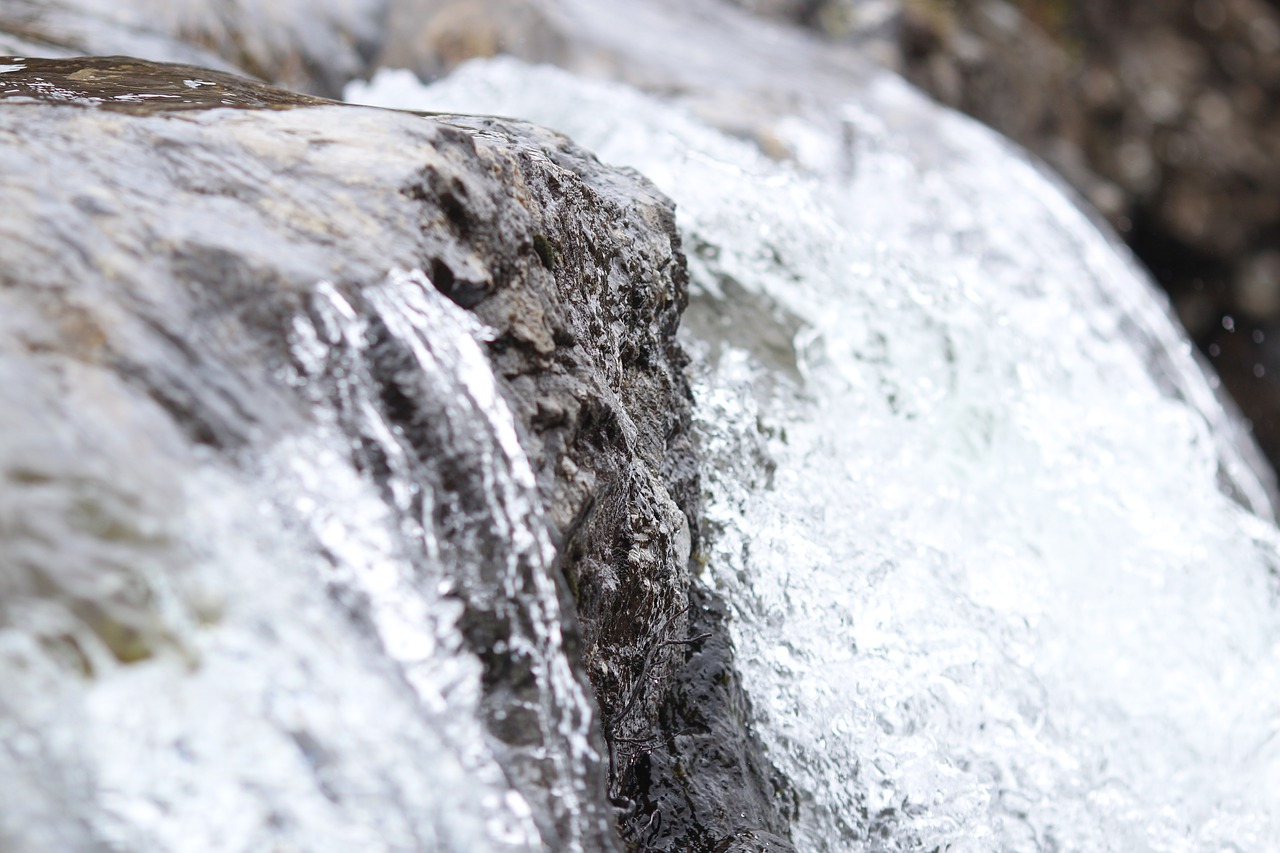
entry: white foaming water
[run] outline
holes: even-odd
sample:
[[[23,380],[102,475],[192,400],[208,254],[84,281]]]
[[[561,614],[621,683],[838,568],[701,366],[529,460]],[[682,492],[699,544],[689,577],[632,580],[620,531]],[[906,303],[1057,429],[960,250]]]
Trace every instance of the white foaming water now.
[[[291,330],[296,373],[282,377],[283,407],[293,406],[288,387],[311,397],[317,421],[231,463],[192,449],[165,412],[105,369],[73,365],[79,384],[0,352],[0,580],[0,787],[0,849],[18,851],[522,851],[590,848],[572,826],[552,845],[556,809],[580,816],[593,764],[588,703],[560,648],[560,611],[551,578],[553,552],[528,461],[484,353],[481,324],[435,291],[420,273],[395,273],[358,294],[371,311],[360,317],[336,288],[323,283]],[[368,367],[374,320],[386,327],[380,345],[396,344],[413,357],[417,380],[446,400],[432,415],[470,436],[490,515],[507,549],[471,554],[457,524],[446,542],[432,520],[435,483],[414,469],[401,431],[382,415]],[[467,583],[482,564],[496,579],[507,612],[522,615],[508,641],[521,646],[538,689],[529,714],[537,741],[526,756],[494,740],[484,727],[482,665],[459,631]],[[352,459],[354,436],[381,452],[387,475],[378,483]],[[518,774],[533,769],[539,781],[521,787]]]
[[[676,200],[694,280],[687,341],[699,359],[695,385],[706,495],[705,581],[727,594],[740,664],[771,759],[797,784],[803,808],[795,839],[800,850],[1241,851],[1280,849],[1280,613],[1277,609],[1277,530],[1243,505],[1270,516],[1266,487],[1251,473],[1233,424],[1140,270],[1051,181],[988,130],[930,105],[887,75],[819,114],[780,119],[774,131],[798,156],[783,165],[636,91],[501,60],[470,64],[429,89],[394,71],[348,90],[349,99],[398,107],[517,115],[563,130],[610,162],[636,166]]]

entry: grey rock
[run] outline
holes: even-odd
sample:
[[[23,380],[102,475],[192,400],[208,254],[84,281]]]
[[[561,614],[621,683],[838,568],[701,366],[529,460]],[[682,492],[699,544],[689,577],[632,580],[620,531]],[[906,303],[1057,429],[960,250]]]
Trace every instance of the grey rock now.
[[[270,504],[300,542],[296,556],[322,595],[310,603],[336,625],[338,647],[379,637],[376,595],[332,578],[356,571],[319,519],[338,524],[358,498],[313,489],[292,503],[271,496],[306,491],[306,478],[273,465],[280,448],[318,431],[340,435],[333,465],[354,471],[353,488],[377,494],[389,523],[388,553],[460,606],[458,643],[482,664],[479,714],[506,782],[527,802],[545,849],[616,849],[616,829],[606,797],[636,799],[628,781],[637,756],[620,745],[653,739],[689,637],[688,561],[697,525],[697,470],[688,434],[690,398],[675,334],[687,284],[670,204],[638,175],[605,167],[561,136],[520,122],[401,113],[324,103],[205,70],[118,59],[7,61],[0,131],[2,269],[4,406],[4,629],[20,629],[25,611],[61,614],[34,634],[47,652],[23,652],[67,680],[106,683],[178,656],[207,674],[222,660],[201,639],[246,590],[222,590],[231,603],[205,603],[193,579],[230,572],[191,531],[173,514],[213,468],[237,486],[200,494],[197,504],[246,526]],[[69,804],[67,850],[100,834],[104,807],[93,789],[56,782],[57,774],[111,774],[98,758],[77,753],[19,764],[53,794],[32,796],[28,816]],[[336,814],[344,800],[340,757],[356,733],[323,729],[292,734]],[[428,849],[465,849],[453,815],[429,819],[384,802]],[[366,663],[383,691],[415,675],[390,644]],[[35,683],[10,671],[5,701],[34,721]],[[489,401],[467,355],[468,339],[482,339],[499,401]],[[431,715],[411,702],[404,749],[431,738]],[[35,821],[0,821],[0,837],[21,848]],[[32,736],[52,750],[60,732],[53,724]],[[602,712],[597,721],[584,691],[589,678]],[[256,698],[237,724],[253,731]],[[286,833],[274,817],[254,830]],[[142,706],[164,699],[142,690]],[[280,643],[263,639],[263,659]],[[237,489],[256,497],[238,506]]]
[[[689,393],[676,331],[688,284],[671,205],[636,174],[610,169],[557,134],[524,123],[457,116],[424,117],[341,106],[211,70],[110,57],[6,60],[1,162],[20,179],[6,187],[3,292],[14,332],[5,367],[27,377],[4,433],[16,460],[42,419],[63,422],[69,459],[88,445],[116,483],[100,501],[114,526],[138,526],[127,508],[176,500],[206,452],[256,489],[269,448],[327,421],[346,437],[348,462],[400,521],[396,551],[424,576],[436,576],[465,610],[458,622],[466,649],[483,663],[481,714],[509,783],[533,808],[537,832],[548,849],[612,849],[616,822],[632,843],[644,843],[643,827],[663,826],[663,849],[710,849],[754,830],[786,835],[789,792],[751,737],[719,603],[702,589],[691,609],[689,559],[696,546],[698,475],[689,436]],[[147,592],[131,598],[69,579],[62,550],[82,475],[73,464],[35,472],[13,468],[13,482],[58,482],[70,504],[51,506],[49,552],[30,562],[31,581],[12,588],[12,606],[57,606],[72,626],[52,641],[89,678],[184,650],[183,627],[200,608],[175,594],[189,618],[175,627],[156,615]],[[519,479],[502,457],[502,437],[457,371],[427,372],[409,313],[434,311],[414,293],[426,284],[484,323],[487,358],[516,422],[559,570],[518,544],[503,515],[526,516],[518,496],[494,494],[492,480]],[[112,390],[112,408],[146,410],[136,423],[97,425],[92,402],[66,407],[85,393],[53,378],[82,361]],[[108,565],[119,586],[180,587],[166,552],[146,580]],[[90,836],[99,818],[93,794],[55,781]],[[339,583],[329,596],[368,630],[370,604]],[[557,666],[595,692],[599,720],[556,681]],[[301,733],[309,757],[338,753],[331,734]],[[164,454],[131,452],[144,428],[172,445]],[[559,738],[567,731],[597,746],[595,759]],[[307,544],[333,563],[343,560],[322,540]],[[64,758],[50,771],[74,773],[82,759]],[[547,583],[563,617],[545,611]],[[671,796],[678,789],[697,804],[692,813]],[[77,547],[91,554],[103,546],[92,536]],[[136,458],[138,470],[120,475],[123,458]],[[460,358],[441,342],[435,359]]]
[[[654,736],[647,742],[630,742],[637,760],[627,768],[626,786],[637,792],[639,809],[624,818],[624,834],[647,850],[723,853],[793,853],[789,828],[799,809],[791,784],[766,761],[753,735],[751,707],[734,666],[734,653],[728,635],[726,606],[719,596],[698,584],[691,589],[691,638],[678,644],[683,648],[683,668],[663,704]]]
[[[619,256],[605,243],[545,219],[534,224],[534,253],[557,281],[558,297],[532,304],[522,299],[486,298],[493,279],[433,245],[434,280],[455,282],[449,293],[502,333],[491,348],[495,366],[509,380],[517,411],[527,414],[528,446],[557,531],[563,536],[563,566],[582,628],[582,659],[598,700],[609,759],[609,791],[625,841],[646,850],[711,851],[738,833],[760,830],[785,837],[796,805],[788,782],[770,765],[751,729],[749,705],[735,671],[723,602],[689,576],[689,559],[697,544],[699,485],[690,434],[689,390],[683,371],[686,359],[675,340],[679,313],[686,305],[687,276],[670,205],[636,177],[603,168],[590,156],[567,157],[563,138],[523,125],[524,138],[545,136],[543,148],[554,162],[580,175],[588,185],[614,189],[591,201],[611,208],[640,256]],[[535,208],[560,209],[585,202],[569,184],[534,192]],[[451,117],[448,122],[489,134],[510,132],[508,121]],[[486,224],[464,223],[464,232],[487,244]],[[513,177],[512,183],[536,186],[529,178]],[[639,242],[646,233],[663,238]]]

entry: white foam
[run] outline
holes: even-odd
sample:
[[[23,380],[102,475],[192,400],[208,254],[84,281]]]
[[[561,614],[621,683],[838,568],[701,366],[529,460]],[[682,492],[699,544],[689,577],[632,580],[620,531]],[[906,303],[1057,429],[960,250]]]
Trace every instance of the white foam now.
[[[1245,507],[1270,515],[1266,488],[1251,472],[1230,421],[1143,273],[1049,178],[989,131],[929,104],[887,75],[821,116],[796,113],[777,125],[800,161],[779,165],[670,106],[626,88],[498,59],[470,64],[431,88],[391,71],[347,90],[350,98],[389,106],[516,115],[561,129],[608,161],[638,167],[675,200],[694,279],[690,345],[702,359],[695,383],[706,493],[706,580],[729,597],[739,661],[771,757],[799,786],[802,811],[797,840],[802,850],[1260,850],[1280,847],[1274,792],[1280,789],[1280,616],[1276,608],[1277,529]]]

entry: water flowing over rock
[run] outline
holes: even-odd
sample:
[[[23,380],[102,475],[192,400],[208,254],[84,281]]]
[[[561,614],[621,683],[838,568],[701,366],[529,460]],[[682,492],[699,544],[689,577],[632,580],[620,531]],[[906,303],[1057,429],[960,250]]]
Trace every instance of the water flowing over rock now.
[[[300,4],[171,5],[148,20],[139,3],[13,2],[0,12],[8,49],[131,44],[147,55],[249,70],[321,93],[382,56],[436,74],[474,53],[517,52],[597,79],[501,60],[465,65],[431,88],[402,71],[347,89],[350,98],[443,113],[428,116],[340,106],[203,70],[116,59],[0,62],[0,324],[0,679],[0,848],[72,850],[270,849],[803,851],[1268,849],[1278,846],[1280,667],[1274,486],[1142,271],[1045,173],[993,134],[930,103],[854,54],[709,0],[504,0],[500,3],[322,2],[313,20]],[[347,45],[326,64],[313,27]],[[520,115],[573,135],[516,122],[457,113]]]
[[[407,68],[430,80],[469,58],[508,54],[594,76],[604,75],[700,105],[703,117],[735,134],[755,136],[774,157],[792,153],[770,130],[768,117],[789,106],[762,97],[761,79],[805,81],[805,88],[830,86],[829,72],[864,77],[869,58],[901,72],[945,103],[960,108],[1023,144],[1053,165],[1118,228],[1173,298],[1175,309],[1248,417],[1273,466],[1280,463],[1280,298],[1280,256],[1275,247],[1280,177],[1276,123],[1270,119],[1280,80],[1280,6],[1267,0],[1178,0],[1171,2],[1016,0],[686,0],[325,0],[320,3],[272,0],[8,0],[0,6],[0,53],[35,55],[121,54],[245,71],[289,88],[335,97],[345,82],[384,67]]]
[[[1280,217],[1280,127],[1273,118],[1280,92],[1280,4],[1266,0],[1081,0],[970,0],[961,3],[924,0],[732,0],[760,13],[785,18],[871,53],[946,104],[962,109],[1046,158],[1120,230],[1172,298],[1176,311],[1250,420],[1273,465],[1280,465],[1280,351],[1273,341],[1280,324],[1280,257],[1275,246]]]
[[[2,643],[5,806],[0,824],[5,849],[182,849],[184,836],[219,849],[308,848],[609,850],[618,845],[604,781],[625,775],[653,730],[673,673],[698,644],[688,641],[688,560],[699,489],[690,447],[688,387],[674,333],[685,296],[685,270],[668,203],[635,174],[608,169],[561,137],[529,125],[485,119],[431,118],[317,102],[195,68],[113,60],[14,61],[5,67],[3,229],[5,505]],[[606,711],[605,743],[583,669]]]
[[[799,800],[792,834],[798,850],[1167,850],[1267,849],[1280,840],[1271,793],[1280,774],[1274,737],[1280,681],[1273,490],[1245,431],[1222,410],[1204,373],[1141,269],[1042,171],[989,131],[935,107],[888,75],[849,87],[840,101],[823,92],[774,124],[799,161],[779,164],[678,109],[630,90],[505,61],[468,64],[430,88],[390,71],[348,93],[356,99],[419,108],[515,111],[571,133],[609,159],[640,168],[675,199],[691,262],[688,344],[696,357],[695,404],[704,469],[703,579],[727,598],[738,661],[768,758],[790,778]]]

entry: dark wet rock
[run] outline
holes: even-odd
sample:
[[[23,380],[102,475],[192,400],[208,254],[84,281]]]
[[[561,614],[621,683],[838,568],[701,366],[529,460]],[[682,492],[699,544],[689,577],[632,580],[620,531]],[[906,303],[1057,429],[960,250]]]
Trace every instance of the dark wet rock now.
[[[686,300],[686,274],[670,205],[632,176],[621,177],[587,156],[567,157],[564,139],[522,125],[525,139],[545,133],[544,151],[591,185],[604,185],[645,204],[627,211],[615,209],[627,245],[655,232],[667,238],[635,259],[623,258],[598,241],[564,227],[565,215],[534,223],[533,251],[541,265],[555,274],[559,298],[532,304],[485,298],[489,279],[480,275],[461,280],[448,249],[436,250],[430,265],[454,283],[451,298],[470,304],[487,324],[507,331],[492,344],[493,360],[528,419],[528,447],[557,529],[563,534],[563,566],[582,626],[582,658],[598,699],[610,763],[610,798],[617,804],[623,839],[642,850],[711,850],[736,834],[758,829],[785,837],[795,808],[788,783],[771,767],[751,729],[749,706],[735,671],[723,603],[688,575],[689,558],[697,543],[698,474],[689,435],[689,393],[675,331]],[[567,183],[534,193],[535,209],[571,208],[586,201]],[[447,121],[487,133],[509,133],[507,121],[452,118]],[[517,184],[537,186],[529,177],[512,177]],[[603,377],[593,374],[592,365],[603,365]]]
[[[640,792],[639,810],[624,822],[625,834],[646,849],[695,853],[791,853],[794,849],[786,836],[799,808],[789,782],[767,763],[753,739],[751,709],[733,665],[733,649],[728,639],[726,607],[717,595],[697,585],[691,595],[690,638],[673,644],[682,649],[683,665],[662,707],[655,736],[650,741],[631,741],[619,747],[637,758],[627,769],[626,786]]]
[[[744,830],[723,841],[714,848],[713,853],[791,853],[795,849],[787,839],[765,831]]]
[[[718,602],[692,585],[688,564],[698,528],[698,475],[690,438],[690,396],[675,335],[686,297],[686,272],[670,203],[636,173],[608,168],[558,134],[519,122],[456,116],[429,117],[327,103],[202,69],[110,57],[67,61],[1,59],[0,165],[9,176],[0,192],[0,294],[5,310],[4,371],[26,377],[6,418],[6,481],[21,492],[76,480],[76,466],[25,464],[18,449],[47,422],[60,422],[49,458],[79,459],[113,472],[79,551],[102,549],[96,529],[152,548],[148,524],[129,517],[129,505],[163,514],[192,483],[201,459],[254,488],[283,489],[268,461],[277,448],[315,431],[336,430],[358,480],[374,490],[398,532],[387,546],[425,579],[448,567],[440,588],[461,605],[461,643],[484,664],[479,711],[507,781],[528,804],[547,849],[616,849],[615,818],[632,846],[646,844],[641,827],[662,827],[662,849],[784,849],[749,845],[787,834],[788,795],[753,741]],[[74,628],[46,639],[84,677],[169,654],[203,610],[182,597],[162,614],[172,549],[192,549],[172,530],[155,545],[161,556],[105,564],[101,588],[66,575],[55,536],[22,583],[7,581],[2,626],[23,606],[63,609]],[[454,344],[462,313],[431,294],[440,294],[482,322],[486,356],[512,413],[523,456],[511,457],[497,410],[467,378],[466,341]],[[345,557],[320,520],[329,511],[309,497],[280,509],[341,576]],[[331,580],[329,600],[366,632],[378,621],[366,593]],[[292,735],[315,769],[334,764],[338,745],[308,732]],[[597,725],[564,678],[590,685],[600,707]],[[76,820],[93,825],[94,796],[79,792]],[[320,787],[337,804],[341,786],[331,779]],[[520,458],[532,465],[532,481],[521,487]],[[103,422],[94,411],[95,399],[115,413]],[[155,562],[152,581],[133,574]],[[116,662],[95,663],[101,646]]]

